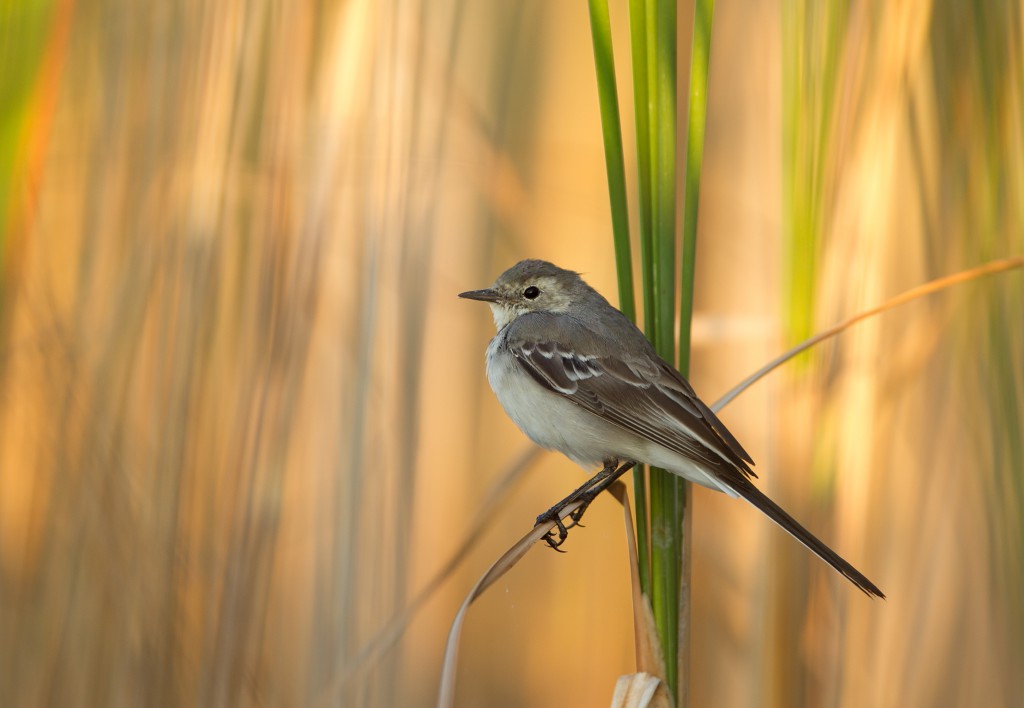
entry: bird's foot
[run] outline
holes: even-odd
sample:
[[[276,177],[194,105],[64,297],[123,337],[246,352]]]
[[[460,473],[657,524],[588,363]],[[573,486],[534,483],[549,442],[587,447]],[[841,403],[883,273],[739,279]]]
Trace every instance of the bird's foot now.
[[[581,522],[583,515],[592,502],[602,490],[598,489],[582,493],[576,498],[582,503],[563,519],[560,514],[567,504],[565,500],[537,517],[535,525],[546,524],[554,524],[554,527],[542,538],[551,548],[564,552],[559,548],[566,539],[568,534],[568,530],[577,527],[584,528]]]
[[[537,517],[535,525],[555,525],[542,538],[552,549],[561,553],[567,552],[560,548],[568,536],[568,530],[571,526],[567,527],[560,517],[560,508],[556,506]]]
[[[545,524],[554,526],[542,538],[553,549],[563,552],[560,547],[567,538],[568,530],[577,526],[582,527],[581,520],[585,512],[596,497],[636,463],[629,461],[618,467],[618,461],[613,459],[605,461],[605,467],[586,483],[556,505],[537,517],[535,525]],[[574,502],[579,502],[579,506],[562,519],[561,511]]]

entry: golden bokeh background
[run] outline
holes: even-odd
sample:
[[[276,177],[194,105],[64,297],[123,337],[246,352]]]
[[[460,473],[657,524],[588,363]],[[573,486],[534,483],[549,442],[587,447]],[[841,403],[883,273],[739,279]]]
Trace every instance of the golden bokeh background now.
[[[610,222],[587,8],[583,1],[468,2],[12,0],[0,2],[0,706],[426,706],[434,703],[445,636],[458,605],[478,575],[585,476],[557,454],[534,455],[493,507],[484,501],[529,447],[486,388],[482,356],[493,329],[487,309],[454,296],[488,284],[517,259],[539,256],[576,270],[615,301]],[[890,598],[872,603],[745,504],[702,489],[694,497],[691,706],[1008,706],[1024,694],[1024,275],[1013,272],[969,284],[871,320],[774,373],[724,410],[723,418],[757,461],[761,487],[870,577]],[[1024,17],[1018,2],[757,0],[716,6],[700,216],[692,383],[708,402],[797,340],[921,282],[1024,250]],[[626,552],[620,510],[611,498],[598,500],[562,556],[537,547],[470,610],[459,665],[458,703],[467,706],[607,705],[617,676],[634,671]],[[635,173],[625,2],[611,5],[629,174]],[[683,77],[691,5],[680,4]],[[467,552],[450,563],[481,516],[487,520]]]

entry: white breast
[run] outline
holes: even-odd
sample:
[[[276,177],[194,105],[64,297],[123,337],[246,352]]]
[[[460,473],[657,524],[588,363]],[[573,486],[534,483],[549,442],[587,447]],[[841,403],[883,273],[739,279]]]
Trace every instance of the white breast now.
[[[487,351],[487,374],[490,385],[507,414],[528,437],[540,446],[561,452],[580,465],[588,469],[601,464],[605,459],[622,457],[622,452],[615,443],[628,435],[619,428],[597,417],[557,394],[543,388],[516,362],[514,356],[506,350],[500,348],[500,335],[492,340]]]

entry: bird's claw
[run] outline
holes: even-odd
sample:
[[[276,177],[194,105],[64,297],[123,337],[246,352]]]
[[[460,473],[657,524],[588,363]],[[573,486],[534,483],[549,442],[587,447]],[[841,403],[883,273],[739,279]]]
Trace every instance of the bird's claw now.
[[[593,500],[593,497],[584,497],[583,501],[578,508],[571,512],[568,516],[572,523],[567,528],[572,528],[578,526],[582,528],[584,527],[581,522],[583,515]]]
[[[549,547],[553,550],[560,553],[567,553],[564,549],[560,548],[566,537],[559,532],[557,539],[554,530],[551,530],[541,538],[549,545]]]
[[[559,548],[567,538],[568,530],[577,526],[583,527],[581,521],[585,512],[597,496],[620,476],[634,466],[634,462],[627,462],[616,468],[617,460],[606,461],[605,469],[556,505],[536,518],[536,525],[553,525],[542,538],[553,550],[564,552]],[[567,506],[578,501],[579,505],[562,520],[561,513]]]
[[[593,499],[584,497],[583,503],[569,514],[562,520],[559,511],[553,509],[537,517],[536,524],[555,524],[542,538],[552,549],[565,553],[560,547],[567,538],[569,529],[577,527],[584,528],[581,522],[584,513]]]
[[[560,548],[560,547],[568,537],[568,529],[573,526],[567,527],[557,513],[553,513],[549,512],[541,515],[537,518],[536,525],[547,524],[553,523],[555,526],[549,530],[542,538],[552,549],[562,553],[567,552]]]

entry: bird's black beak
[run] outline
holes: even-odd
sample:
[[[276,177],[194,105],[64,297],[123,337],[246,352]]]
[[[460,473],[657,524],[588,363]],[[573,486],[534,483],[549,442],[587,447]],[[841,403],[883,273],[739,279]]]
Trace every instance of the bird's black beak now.
[[[491,289],[484,289],[480,290],[470,291],[459,293],[458,297],[468,299],[489,302],[497,302],[500,298],[499,293]]]

